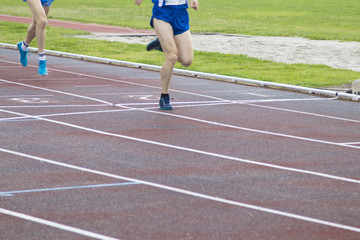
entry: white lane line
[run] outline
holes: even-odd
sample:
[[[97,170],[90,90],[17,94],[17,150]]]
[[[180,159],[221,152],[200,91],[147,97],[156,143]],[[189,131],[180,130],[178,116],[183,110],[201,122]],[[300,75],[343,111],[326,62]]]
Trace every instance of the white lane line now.
[[[91,75],[69,71],[61,70],[52,68],[53,71],[61,72],[79,76],[84,76],[86,77],[100,79],[108,81],[123,83],[139,86],[141,86],[156,89],[160,89],[160,87],[155,87],[155,86],[137,83],[120,80],[118,80],[110,78]],[[282,111],[291,112],[321,117],[326,118],[334,119],[338,120],[356,122],[360,122],[360,121],[351,119],[333,117],[331,116],[312,113],[305,112],[286,109],[271,107],[270,107],[248,103],[246,103],[253,106],[271,109],[274,109]],[[193,93],[179,90],[171,89],[171,91],[176,92],[182,93],[190,95],[203,97],[221,101],[229,101],[229,100],[202,94]],[[13,62],[4,60],[0,60],[0,61],[13,64],[18,64],[17,62]],[[327,99],[329,98],[324,98]]]
[[[144,139],[118,134],[103,131],[81,126],[77,125],[49,119],[36,116],[4,110],[0,108],[0,112],[4,112],[12,114],[45,121],[65,126],[82,130],[99,134],[109,136],[135,141],[154,145],[185,151],[214,157],[224,159],[246,163],[266,167],[298,173],[302,174],[306,174],[313,175],[326,178],[348,182],[356,183],[360,183],[360,180],[353,179],[332,175],[311,171],[299,169],[294,168],[286,167],[279,165],[264,163],[235,157],[204,151],[191,148],[183,147]],[[345,146],[340,145],[344,148]]]
[[[174,114],[166,112],[153,111],[149,110],[139,109],[139,110],[153,113],[165,115],[183,119],[214,125],[230,128],[247,131],[276,136],[305,141],[314,142],[323,144],[330,145],[345,147],[356,149],[360,149],[360,147],[348,145],[345,145],[341,143],[339,143],[327,141],[297,136],[284,134],[273,132],[242,127],[226,124],[211,121],[199,119],[200,118],[194,118],[181,115]]]
[[[343,143],[341,144],[348,145],[356,145],[360,144],[360,142],[349,142],[347,143]]]
[[[109,187],[122,186],[140,184],[136,182],[124,182],[122,183],[118,183],[102,184],[90,185],[78,186],[64,187],[48,188],[38,189],[18,190],[14,191],[0,192],[0,196],[12,196],[15,194],[30,193],[41,192],[56,191],[73,190],[80,189],[99,188],[105,188]]]
[[[99,234],[88,231],[81,229],[58,223],[51,221],[35,217],[21,213],[1,208],[0,209],[0,213],[6,215],[11,216],[40,224],[46,225],[51,227],[69,232],[75,233],[80,235],[89,237],[102,240],[120,240],[118,239]]]
[[[153,86],[151,85],[133,82],[126,81],[122,80],[118,80],[110,78],[97,76],[93,75],[86,74],[73,72],[74,71],[59,70],[61,69],[48,68],[48,70],[50,70],[63,73],[67,73],[73,75],[81,76],[91,78],[99,79],[113,82],[129,84],[130,85],[141,86],[143,87],[156,89],[160,90],[162,88],[158,86]],[[10,63],[18,65],[18,63],[4,60],[0,60],[0,62],[3,62]],[[27,65],[32,67],[36,67],[38,66],[32,65]],[[11,81],[6,81],[8,82],[10,82]],[[7,80],[3,80],[5,81]],[[14,81],[13,83],[15,83]]]
[[[156,89],[160,89],[161,88],[150,85],[142,84],[131,82],[103,77],[98,76],[79,73],[74,72],[55,69],[51,69],[54,71],[66,73],[74,75],[84,76],[86,77],[100,79],[108,81],[124,83],[140,86]],[[310,113],[306,112],[293,110],[278,108],[265,106],[253,104],[251,103],[246,103],[253,106],[271,109],[273,109],[281,111],[291,112],[295,113],[308,115],[320,117],[334,119],[338,120],[354,122],[359,122],[360,124],[360,120],[356,120],[343,118],[334,117],[327,115],[323,115],[314,113]],[[183,91],[173,89],[170,91],[176,92],[197,96],[208,98],[221,101],[229,101],[229,100],[221,98],[211,96],[207,95],[194,93]],[[18,64],[19,63],[9,61],[1,60],[0,61],[1,61],[14,64]]]
[[[144,86],[149,87],[153,87],[148,85],[142,84],[134,83],[118,80],[111,79],[103,77],[99,77],[90,75],[83,74],[71,72],[68,71],[56,70],[57,71],[80,75],[85,75],[89,77],[101,79],[118,82],[126,83],[136,85]],[[294,138],[301,140],[306,140],[310,138],[302,138],[294,136],[288,135],[269,132],[259,130],[244,128],[239,128],[245,130],[246,130],[263,133],[267,133],[278,136]],[[350,145],[346,145],[334,143],[332,142],[322,141],[314,139],[310,139],[310,141],[322,143],[331,144],[339,146],[351,148],[360,149],[360,147]],[[63,94],[67,94],[72,96],[76,96],[81,98],[90,99],[95,101],[99,101],[104,102],[104,101],[97,99],[83,96],[79,95],[66,93]],[[200,94],[193,94],[195,95],[202,96],[214,99],[223,100],[225,99],[222,99],[218,98],[204,95]],[[48,89],[49,91],[54,91],[58,93],[62,93],[61,91],[57,91]],[[162,114],[164,113],[157,112],[153,112],[158,114]],[[4,80],[2,80],[7,82],[12,83],[11,81]],[[40,89],[44,90],[48,90],[44,88],[43,88]],[[108,104],[112,104],[113,103],[105,102]],[[28,85],[26,86],[30,87],[34,86]],[[188,92],[184,92],[185,93],[189,94]],[[268,101],[266,100],[260,100],[263,101]],[[177,91],[179,92],[183,92],[183,91]],[[329,100],[325,98],[324,100]],[[17,84],[19,83],[15,83],[13,84]],[[156,88],[158,87],[154,87],[152,88]],[[310,100],[312,99],[308,99],[306,100]],[[227,101],[229,100],[224,100]]]
[[[136,108],[128,108],[128,106],[147,106],[158,105],[158,102],[148,102],[144,103],[123,103],[115,104],[113,106],[126,108],[127,109],[115,110],[104,110],[88,111],[65,113],[48,114],[40,115],[36,116],[43,117],[57,116],[78,115],[86,114],[105,113],[120,112],[125,111],[148,110],[153,110],[158,109],[158,107]],[[191,102],[173,102],[172,104],[177,106],[177,108],[200,107],[224,105],[234,104],[233,102],[227,101],[195,101]],[[106,104],[96,104],[92,105],[91,104],[87,105],[48,105],[34,106],[36,105],[28,106],[23,105],[19,106],[0,106],[0,108],[4,109],[25,108],[56,108],[79,107],[101,107],[103,106],[106,107],[110,105]],[[11,117],[9,118],[0,118],[0,121],[10,121],[14,120],[29,119],[26,117]],[[245,103],[249,101],[247,100],[241,102],[241,100],[236,100],[235,103]],[[302,99],[290,99],[296,101]],[[312,99],[315,100],[323,100],[321,99]]]
[[[61,113],[49,114],[39,115],[36,116],[40,117],[47,117],[62,116],[79,115],[90,114],[105,113],[124,112],[132,111],[136,111],[138,109],[132,108],[130,109],[124,109],[110,110],[106,110],[88,111],[79,112]],[[33,117],[29,117],[23,116],[21,117],[16,117],[4,118],[0,118],[0,122],[13,121],[29,120],[30,119],[37,121],[41,119],[34,119]],[[154,108],[150,108],[148,109],[152,109]]]
[[[75,97],[85,99],[94,101],[99,102],[105,104],[112,105],[114,104],[106,101],[105,101],[89,97],[85,96],[81,96],[79,95],[66,92],[44,88],[31,85],[15,82],[10,81],[2,79],[0,79],[1,82],[9,83],[11,84],[18,85],[31,88],[38,89],[40,90],[52,92],[61,94]]]
[[[343,121],[351,122],[360,123],[360,120],[350,119],[346,118],[336,117],[333,116],[320,114],[307,112],[282,108],[268,106],[253,104],[255,103],[251,103],[247,104],[249,105],[262,108],[270,109],[279,111],[288,112],[305,115],[308,115],[317,117],[326,118]]]
[[[68,108],[75,107],[77,108],[82,107],[95,107],[110,106],[107,104],[87,104],[89,105],[83,104],[74,105],[68,104],[70,105],[32,105],[30,106],[26,105],[8,106],[0,106],[0,108],[6,109],[13,108],[65,108],[70,107]]]
[[[87,78],[75,78],[77,77],[69,78],[55,78],[47,77],[43,78],[39,77],[41,78],[35,78],[17,79],[20,81],[49,81],[53,82],[58,81],[72,81],[83,80],[87,80]]]
[[[196,83],[177,82],[176,85],[179,86],[192,86],[196,85],[194,86],[199,85],[209,85],[210,83],[203,82],[203,83],[198,82]]]
[[[264,97],[270,97],[268,95],[260,94],[249,92],[245,92],[244,94],[256,96],[262,97],[266,98]]]
[[[338,144],[336,143],[307,138],[293,136],[291,135],[282,134],[259,130],[239,127],[236,127],[237,129],[255,132],[259,133],[272,135],[291,138],[295,139],[308,141],[329,144],[351,148],[360,149],[360,147],[349,145]],[[91,100],[107,104],[114,106],[115,104],[105,101],[94,98],[89,97],[70,93],[54,90],[38,87],[37,87],[30,85],[13,82],[2,79],[0,79],[0,81],[11,83],[18,85],[34,88],[46,91],[55,92],[61,94],[63,94],[81,98],[84,99]],[[220,125],[222,124],[214,122],[202,120],[197,119],[199,120],[196,121],[206,122],[211,124]],[[292,100],[296,101],[307,100],[305,101],[315,100],[312,98],[308,98],[304,99],[293,99]],[[268,100],[258,100],[255,102],[266,102],[271,101],[270,99]],[[324,98],[315,98],[318,100],[328,100],[330,99]],[[183,117],[193,121],[197,120],[195,118],[191,118]],[[224,100],[229,102],[230,103],[237,103],[236,101],[232,101]],[[276,100],[271,100],[274,101],[284,101],[281,99],[274,99]],[[117,104],[115,105],[118,107],[127,107]],[[154,113],[161,114],[165,114],[159,112],[151,111]],[[230,125],[223,124],[223,126],[229,126],[230,128]],[[179,115],[175,115],[173,116],[182,117]],[[248,102],[252,102],[251,100],[249,101],[245,101]],[[134,84],[137,85],[139,84]]]
[[[295,219],[304,221],[328,226],[356,232],[360,232],[360,228],[350,226],[318,219],[286,212],[258,206],[235,201],[203,194],[183,189],[173,187],[165,185],[137,179],[122,176],[91,169],[68,164],[59,162],[52,160],[30,155],[1,148],[0,147],[0,151],[6,153],[47,163],[68,168],[91,173],[99,175],[122,180],[130,182],[135,182],[149,186],[183,194],[195,197],[209,200],[245,208],[263,212]]]
[[[300,101],[325,100],[331,100],[336,98],[317,98],[295,99],[277,99],[259,100],[255,100],[235,101],[227,100],[209,96],[204,95],[200,94],[195,94],[193,95],[201,96],[209,98],[216,99],[220,101],[225,101],[225,102],[221,104],[231,103],[235,103],[242,104],[266,102],[279,101]],[[44,88],[34,86],[10,81],[2,79],[0,79],[0,81],[17,85],[25,86],[27,87],[34,88],[46,91],[55,92],[61,94],[68,95],[85,99],[104,103],[110,105],[115,105],[115,104],[95,98],[74,94],[66,92],[60,91]],[[94,76],[93,78],[97,78],[109,80],[118,82],[119,81],[117,80],[109,79],[108,78],[98,77]],[[144,86],[144,84],[131,83],[129,84],[139,85]],[[121,81],[119,79],[120,82],[130,83],[129,82]],[[121,106],[120,104],[116,104],[116,106]],[[181,92],[185,93],[187,92],[179,91],[177,92]],[[146,86],[150,87],[151,86],[145,85]],[[91,77],[91,75],[88,76]],[[68,71],[63,71],[66,72]]]
[[[24,98],[29,97],[52,97],[55,95],[3,95],[1,96],[0,97],[1,98],[17,98],[26,97]]]
[[[159,95],[158,92],[136,92],[132,93],[131,91],[127,92],[123,92],[109,93],[94,93],[89,95],[94,96],[104,96],[121,95],[138,94],[155,95],[153,94]]]
[[[107,110],[85,111],[80,112],[62,113],[50,114],[36,115],[39,117],[65,116],[72,115],[94,114],[99,113],[110,113],[128,111],[154,110],[159,108],[158,107],[136,108],[127,108],[130,106],[140,106],[147,105],[151,106],[154,105],[158,105],[157,101],[152,103],[128,103],[114,104],[114,106],[126,108],[127,109],[115,110]],[[196,102],[173,102],[173,106],[174,104],[178,108],[201,107],[213,106],[224,105],[234,104],[233,102],[225,101],[198,101]],[[100,106],[109,106],[106,104],[100,104],[96,105],[56,105],[34,106],[0,106],[0,108],[6,109],[19,108],[47,108],[47,107],[51,108],[62,107],[66,108],[67,106],[72,107],[77,107]],[[28,117],[10,117],[8,118],[0,118],[0,121],[19,121],[24,120],[28,121]],[[240,99],[235,102],[240,103]],[[300,99],[291,99],[295,101]],[[241,102],[244,103],[246,102]]]
[[[78,88],[92,88],[107,87],[111,87],[111,85],[78,85],[73,87]]]

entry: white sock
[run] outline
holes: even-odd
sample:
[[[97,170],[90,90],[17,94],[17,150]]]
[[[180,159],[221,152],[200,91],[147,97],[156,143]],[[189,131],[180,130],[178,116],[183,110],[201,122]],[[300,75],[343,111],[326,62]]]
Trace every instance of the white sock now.
[[[39,60],[46,60],[46,58],[45,53],[39,53],[38,56],[39,56]]]
[[[27,44],[24,40],[21,45],[21,47],[23,51],[27,51],[27,50],[29,46],[29,44]]]

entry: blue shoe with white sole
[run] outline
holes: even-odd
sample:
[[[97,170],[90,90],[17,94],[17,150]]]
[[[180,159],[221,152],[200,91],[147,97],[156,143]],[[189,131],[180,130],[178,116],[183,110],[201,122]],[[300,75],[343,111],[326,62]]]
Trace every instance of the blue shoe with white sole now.
[[[23,66],[26,67],[28,63],[27,58],[28,50],[26,51],[22,50],[21,45],[22,47],[22,42],[18,42],[20,43],[17,43],[17,47],[19,51],[20,55],[20,61]]]
[[[38,71],[39,75],[44,76],[48,75],[48,71],[46,66],[47,60],[39,60],[39,66]]]

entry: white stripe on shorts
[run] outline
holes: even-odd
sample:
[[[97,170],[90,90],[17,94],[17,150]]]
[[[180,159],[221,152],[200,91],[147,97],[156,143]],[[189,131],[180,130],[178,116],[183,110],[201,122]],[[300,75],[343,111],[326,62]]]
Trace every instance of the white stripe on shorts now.
[[[182,5],[187,3],[187,0],[165,0],[165,5]],[[158,2],[162,1],[164,0],[161,0]]]

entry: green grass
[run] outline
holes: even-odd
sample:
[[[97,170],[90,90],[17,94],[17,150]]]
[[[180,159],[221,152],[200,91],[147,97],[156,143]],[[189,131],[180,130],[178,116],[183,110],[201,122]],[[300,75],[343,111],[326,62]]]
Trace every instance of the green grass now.
[[[200,8],[197,12],[190,9],[192,32],[216,32],[268,36],[295,36],[313,39],[328,39],[350,41],[360,41],[360,0],[341,1],[337,0],[238,0],[234,1],[226,0],[200,0]],[[149,20],[151,13],[151,0],[144,0],[140,7],[135,5],[133,0],[109,0],[105,1],[91,0],[74,1],[70,0],[55,0],[51,11],[50,18],[85,22],[93,22],[114,25],[126,26],[138,28],[149,28]],[[0,14],[10,14],[24,16],[32,16],[27,5],[20,0],[0,0]]]
[[[314,39],[328,39],[348,41],[360,41],[360,0],[348,0],[344,3],[336,0],[251,0],[224,1],[218,0],[200,0],[201,7],[199,11],[190,10],[192,32],[215,32],[270,36],[296,36]],[[201,52],[195,51],[195,57],[193,65],[187,69],[199,71],[296,85],[311,87],[326,87],[350,83],[356,79],[360,79],[360,73],[355,71],[333,69],[324,65],[285,64],[251,58],[241,55],[233,55]],[[90,0],[75,1],[65,0],[56,0],[50,12],[50,18],[86,22],[125,26],[139,28],[149,28],[149,20],[151,12],[151,0],[145,0],[140,7],[136,6],[133,0],[128,1],[110,0],[106,1]],[[74,38],[65,37],[67,35],[86,34],[82,32],[52,27],[47,27],[46,49],[61,51],[156,65],[161,65],[163,61],[163,55],[159,52],[146,52],[143,45]],[[0,42],[13,44],[24,39],[28,25],[6,22],[0,22]],[[0,14],[24,16],[31,16],[28,6],[20,0],[10,1],[0,0],[1,7]],[[32,46],[36,46],[36,42],[32,42]],[[182,68],[178,63],[176,68]]]

